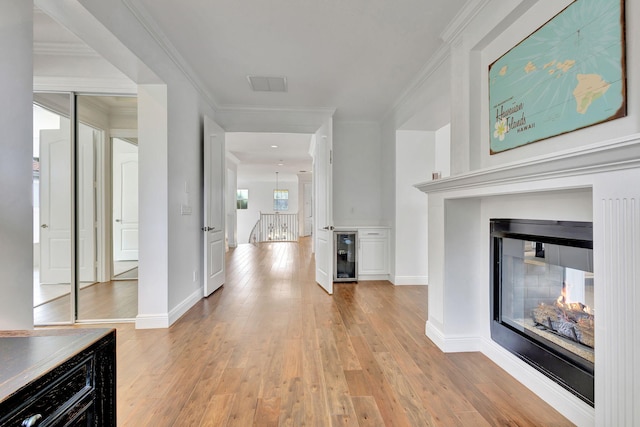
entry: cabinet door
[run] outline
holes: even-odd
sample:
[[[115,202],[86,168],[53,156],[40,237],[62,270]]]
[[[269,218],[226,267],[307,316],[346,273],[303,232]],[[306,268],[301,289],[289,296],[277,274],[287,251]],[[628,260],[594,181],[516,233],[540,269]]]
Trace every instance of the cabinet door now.
[[[388,261],[388,240],[385,238],[373,238],[367,237],[360,239],[360,257],[359,274],[363,275],[374,274],[389,274]]]

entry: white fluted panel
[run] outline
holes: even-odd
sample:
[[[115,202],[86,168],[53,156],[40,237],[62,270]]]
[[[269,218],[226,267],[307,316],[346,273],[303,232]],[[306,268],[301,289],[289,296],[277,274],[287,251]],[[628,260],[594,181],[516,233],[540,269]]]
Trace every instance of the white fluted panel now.
[[[594,238],[594,254],[596,258],[596,399],[596,417],[597,425],[610,426],[640,426],[640,342],[640,215],[638,198],[633,197],[600,198],[600,218],[595,220],[594,224],[597,228]]]

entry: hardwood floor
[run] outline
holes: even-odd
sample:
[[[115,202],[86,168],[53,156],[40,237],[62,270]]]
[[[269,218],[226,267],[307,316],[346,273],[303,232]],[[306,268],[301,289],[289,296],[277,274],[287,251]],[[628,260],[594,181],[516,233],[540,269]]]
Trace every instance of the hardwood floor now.
[[[300,244],[275,243],[259,246],[243,245],[227,254],[227,284],[208,298],[202,300],[168,330],[135,330],[132,324],[117,325],[118,401],[118,424],[124,426],[551,426],[567,426],[571,423],[482,355],[477,353],[443,354],[424,334],[428,287],[416,286],[395,287],[387,282],[362,282],[355,284],[336,284],[334,297],[327,295],[314,281],[314,269],[308,238]]]
[[[138,311],[138,280],[118,280],[93,284],[80,289],[78,304],[78,320],[96,320],[111,319],[115,320],[128,319],[135,319]],[[35,324],[40,325],[57,322],[68,322],[70,318],[70,298],[67,294],[34,308],[34,318]]]

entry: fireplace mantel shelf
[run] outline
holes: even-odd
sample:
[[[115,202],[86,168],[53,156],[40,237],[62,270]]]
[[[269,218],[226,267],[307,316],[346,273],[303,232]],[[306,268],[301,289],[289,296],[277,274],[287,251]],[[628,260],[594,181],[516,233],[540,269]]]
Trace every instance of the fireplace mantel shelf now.
[[[526,182],[547,179],[555,179],[625,169],[640,167],[640,134],[635,134],[624,137],[596,144],[537,157],[528,160],[470,172],[442,179],[416,184],[415,187],[426,193],[434,193],[475,188],[493,185]]]

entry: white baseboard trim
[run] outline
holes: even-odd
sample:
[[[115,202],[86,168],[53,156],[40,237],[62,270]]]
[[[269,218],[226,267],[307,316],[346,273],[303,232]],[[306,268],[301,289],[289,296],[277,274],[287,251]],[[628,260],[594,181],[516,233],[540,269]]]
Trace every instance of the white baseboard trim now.
[[[384,280],[389,281],[391,279],[389,274],[385,274],[375,275],[370,274],[368,275],[358,275],[358,281],[380,281]]]
[[[169,312],[169,325],[172,325],[174,323],[201,299],[203,298],[204,292],[203,288],[199,288]]]
[[[135,320],[135,325],[136,329],[150,329],[169,328],[176,321],[203,297],[203,289],[200,287],[168,313],[152,314],[139,314]]]
[[[135,325],[135,329],[150,329],[169,328],[169,319],[168,314],[140,314],[136,316]]]
[[[441,331],[436,327],[431,322],[427,321],[425,327],[425,334],[440,350],[444,351],[445,345],[445,338]]]
[[[595,426],[595,409],[584,402],[526,363],[492,340],[484,338],[481,342],[481,352],[551,406],[576,425],[581,426]]]
[[[481,345],[481,341],[480,337],[472,336],[447,336],[431,322],[427,321],[426,323],[425,332],[426,336],[430,339],[445,353],[456,352],[471,352],[480,351]]]
[[[392,281],[394,285],[402,286],[403,285],[428,285],[428,276],[395,276],[394,280]]]

